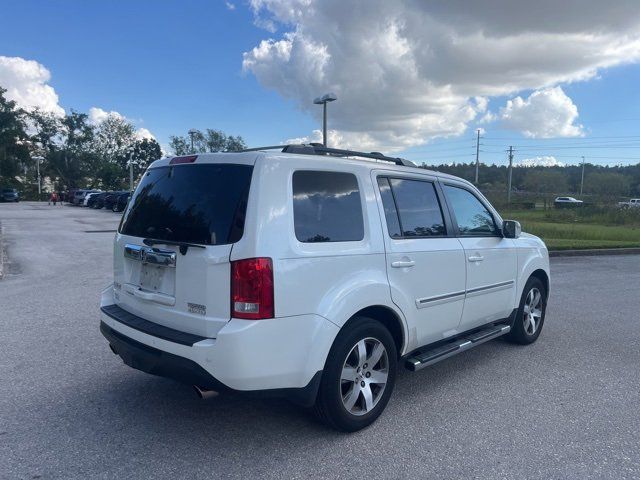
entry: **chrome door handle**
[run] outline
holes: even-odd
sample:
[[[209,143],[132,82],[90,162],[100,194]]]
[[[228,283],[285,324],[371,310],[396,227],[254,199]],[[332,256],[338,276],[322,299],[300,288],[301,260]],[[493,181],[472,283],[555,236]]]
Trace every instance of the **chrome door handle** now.
[[[410,260],[412,261],[395,261],[391,263],[391,266],[395,268],[403,268],[412,267],[415,265],[415,261]]]
[[[482,256],[470,256],[469,258],[468,256],[468,261],[471,262],[480,262],[484,260],[484,257]]]

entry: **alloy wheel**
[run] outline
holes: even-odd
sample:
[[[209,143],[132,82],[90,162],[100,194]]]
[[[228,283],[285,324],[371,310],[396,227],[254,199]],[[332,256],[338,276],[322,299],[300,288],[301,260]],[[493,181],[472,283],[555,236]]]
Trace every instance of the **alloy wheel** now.
[[[382,342],[375,338],[367,337],[357,342],[350,351],[344,362],[341,374],[340,387],[340,392],[344,408],[351,414],[358,416],[363,415],[373,410],[383,396],[389,373],[389,359],[387,351]]]
[[[525,332],[529,335],[534,335],[539,328],[542,317],[542,296],[540,290],[534,287],[528,293],[524,306],[523,319]]]

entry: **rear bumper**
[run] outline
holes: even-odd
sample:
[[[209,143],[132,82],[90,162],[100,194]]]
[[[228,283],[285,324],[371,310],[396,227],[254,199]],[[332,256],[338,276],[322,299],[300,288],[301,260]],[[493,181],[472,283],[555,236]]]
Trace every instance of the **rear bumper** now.
[[[191,360],[157,349],[136,341],[120,333],[103,322],[100,322],[100,331],[109,342],[115,351],[122,359],[125,364],[131,367],[151,374],[174,379],[183,383],[195,385],[217,391],[226,387],[195,362]]]
[[[325,361],[332,343],[339,330],[337,326],[317,315],[306,315],[255,321],[232,319],[219,331],[215,339],[200,337],[160,326],[141,317],[116,319],[113,313],[118,307],[114,308],[111,286],[103,294],[100,330],[126,364],[141,371],[218,391],[229,390],[263,396],[287,397],[303,405],[312,405],[315,399]]]

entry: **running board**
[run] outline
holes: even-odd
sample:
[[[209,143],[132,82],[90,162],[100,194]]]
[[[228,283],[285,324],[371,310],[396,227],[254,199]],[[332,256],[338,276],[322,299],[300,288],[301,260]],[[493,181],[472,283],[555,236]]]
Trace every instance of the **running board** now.
[[[406,368],[412,371],[417,371],[423,368],[470,349],[508,333],[512,327],[508,325],[501,324],[491,326],[459,338],[449,343],[418,351],[407,358],[405,364]]]

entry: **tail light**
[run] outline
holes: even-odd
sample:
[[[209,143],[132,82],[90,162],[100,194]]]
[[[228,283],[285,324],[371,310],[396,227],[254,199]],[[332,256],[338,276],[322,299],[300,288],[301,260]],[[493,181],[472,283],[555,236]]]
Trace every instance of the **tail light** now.
[[[270,318],[274,318],[274,289],[272,260],[268,258],[253,258],[231,262],[231,306],[232,316],[236,318],[257,320]]]

